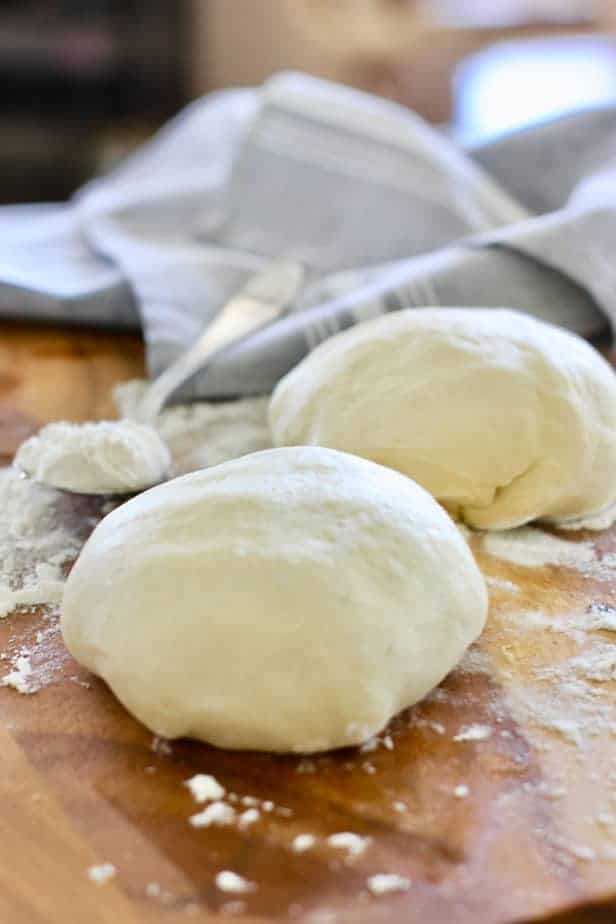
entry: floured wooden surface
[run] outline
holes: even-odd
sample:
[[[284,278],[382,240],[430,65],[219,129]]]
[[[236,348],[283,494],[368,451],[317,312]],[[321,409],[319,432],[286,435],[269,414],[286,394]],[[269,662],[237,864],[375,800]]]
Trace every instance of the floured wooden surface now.
[[[523,535],[530,558],[537,563],[537,537],[544,563],[540,568],[519,564],[525,553],[475,535],[470,539],[491,591],[489,627],[461,666],[427,701],[397,718],[372,750],[349,750],[311,760],[222,752],[192,742],[158,742],[124,711],[102,684],[77,667],[62,646],[53,612],[39,608],[9,616],[0,623],[0,674],[20,673],[27,657],[23,694],[13,687],[0,688],[0,716],[36,781],[81,846],[60,839],[57,848],[80,882],[80,903],[92,895],[92,918],[111,901],[119,922],[206,920],[217,914],[248,920],[294,920],[314,922],[394,920],[420,924],[490,924],[543,918],[583,902],[616,899],[616,532],[561,534],[568,544],[559,546],[543,534]],[[54,893],[67,888],[50,870],[47,880],[32,866],[26,838],[6,831],[1,840],[16,874],[2,889],[19,880],[12,921],[53,921]],[[212,774],[224,788],[229,824],[194,827],[188,819],[203,810],[183,783],[198,772]],[[57,516],[68,533],[82,537],[97,519],[101,502],[69,497],[58,506]],[[393,874],[411,882],[407,891],[372,895],[367,886],[375,874]],[[248,893],[223,892],[216,884],[217,873],[232,870],[256,886]],[[369,839],[354,857],[352,848],[327,841],[341,831]],[[91,865],[112,864],[116,873],[102,886],[87,877]],[[40,893],[49,893],[48,914],[29,913]],[[301,853],[293,848],[297,835],[313,834],[315,842]],[[25,797],[16,783],[5,795],[12,804]],[[16,399],[13,417],[24,427],[24,411]],[[20,826],[21,813],[12,811],[11,827]],[[62,416],[55,406],[46,413]]]

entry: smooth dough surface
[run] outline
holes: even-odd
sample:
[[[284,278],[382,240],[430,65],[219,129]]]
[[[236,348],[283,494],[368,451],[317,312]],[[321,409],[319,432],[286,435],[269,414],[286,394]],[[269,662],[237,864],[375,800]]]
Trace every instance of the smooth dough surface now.
[[[146,488],[158,483],[166,476],[171,464],[171,455],[163,440],[152,427],[127,420],[83,423],[58,422],[47,425],[21,445],[15,457],[15,464],[35,480],[58,488],[81,493],[128,493]]]
[[[354,453],[398,470],[413,478],[456,515],[474,527],[489,529],[510,528],[542,517],[560,521],[595,513],[610,506],[616,498],[616,376],[605,360],[583,339],[552,325],[506,309],[443,309],[402,310],[354,327],[323,343],[279,383],[270,402],[270,419],[275,445],[322,445]]]
[[[446,676],[484,626],[487,608],[486,586],[463,537],[448,516],[423,489],[398,473],[359,458],[323,448],[302,447],[263,451],[165,483],[122,505],[103,520],[92,534],[68,579],[63,603],[62,630],[67,646],[77,660],[104,678],[125,706],[155,733],[169,737],[191,736],[227,748],[311,752],[360,743],[379,731],[396,712],[420,699]]]

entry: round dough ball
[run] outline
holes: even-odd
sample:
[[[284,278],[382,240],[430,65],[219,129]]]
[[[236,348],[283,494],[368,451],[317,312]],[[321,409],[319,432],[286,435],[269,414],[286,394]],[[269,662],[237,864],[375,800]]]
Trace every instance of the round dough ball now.
[[[80,493],[129,493],[150,487],[166,477],[172,462],[169,450],[159,435],[152,427],[128,420],[92,422],[80,424],[65,422],[50,423],[21,445],[15,457],[15,464],[35,480],[54,487]]]
[[[92,534],[68,579],[63,603],[62,630],[66,644],[77,660],[104,678],[123,704],[155,733],[169,737],[191,736],[227,748],[311,752],[360,743],[381,729],[395,713],[420,699],[446,676],[484,626],[487,607],[485,584],[464,539],[447,515],[424,490],[399,474],[361,459],[326,449],[306,447],[265,451],[175,479],[128,502],[106,517]]]
[[[512,310],[451,309],[402,310],[359,325],[323,343],[279,383],[270,403],[270,419],[275,445],[314,444],[341,449],[392,467],[416,480],[453,513],[472,526],[485,529],[511,528],[539,518],[564,520],[598,512],[616,500],[616,375],[592,347],[575,335]]]

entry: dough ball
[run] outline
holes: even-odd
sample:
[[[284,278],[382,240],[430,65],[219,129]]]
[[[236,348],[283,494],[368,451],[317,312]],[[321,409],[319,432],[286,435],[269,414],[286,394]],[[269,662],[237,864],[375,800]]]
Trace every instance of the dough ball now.
[[[130,493],[157,484],[166,476],[171,464],[171,456],[164,442],[152,427],[127,420],[78,424],[63,422],[49,424],[21,445],[15,457],[15,464],[35,480],[58,488],[81,493]]]
[[[275,445],[314,444],[345,450],[396,469],[416,480],[453,513],[472,526],[485,529],[509,528],[540,518],[564,520],[598,512],[616,499],[616,375],[592,347],[574,334],[510,310],[445,309],[402,310],[359,325],[323,343],[279,383],[270,403],[270,419]]]
[[[464,539],[447,515],[422,488],[395,472],[359,458],[326,449],[305,447],[264,451],[170,481],[128,502],[106,517],[92,534],[68,579],[63,603],[62,630],[66,644],[78,661],[103,677],[124,705],[155,733],[169,737],[192,736],[222,747],[309,753],[361,742],[380,730],[396,712],[420,699],[445,677],[483,628],[488,604],[484,582]]]

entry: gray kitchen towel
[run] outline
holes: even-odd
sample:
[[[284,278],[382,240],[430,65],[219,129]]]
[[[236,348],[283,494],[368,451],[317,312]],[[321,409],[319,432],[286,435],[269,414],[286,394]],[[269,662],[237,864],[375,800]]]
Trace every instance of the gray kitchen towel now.
[[[307,284],[285,317],[221,353],[177,395],[178,400],[265,392],[315,345],[347,326],[401,307],[437,305],[511,306],[595,338],[616,316],[616,288],[610,252],[616,242],[616,107],[579,113],[466,152],[414,114],[395,104],[306,76],[283,73],[256,90],[223,91],[194,103],[113,173],[86,186],[68,206],[0,210],[0,314],[126,327],[142,321],[150,371],[155,376],[195,339],[232,293],[268,259],[299,259],[307,268]]]

